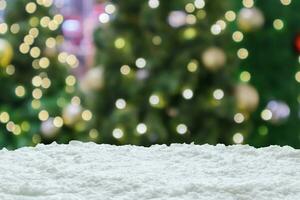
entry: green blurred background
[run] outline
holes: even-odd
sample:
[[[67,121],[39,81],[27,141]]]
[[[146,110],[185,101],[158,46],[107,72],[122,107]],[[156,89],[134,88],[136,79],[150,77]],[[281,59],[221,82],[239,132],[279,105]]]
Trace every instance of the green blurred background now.
[[[295,0],[178,0],[174,1],[152,0],[103,1],[63,0],[0,0],[0,147],[13,149],[25,146],[33,146],[39,143],[67,143],[71,140],[91,141],[99,143],[145,145],[179,143],[214,144],[218,143],[231,144],[248,144],[258,147],[273,145],[289,145],[296,148],[300,147],[299,103],[300,63],[300,2]]]

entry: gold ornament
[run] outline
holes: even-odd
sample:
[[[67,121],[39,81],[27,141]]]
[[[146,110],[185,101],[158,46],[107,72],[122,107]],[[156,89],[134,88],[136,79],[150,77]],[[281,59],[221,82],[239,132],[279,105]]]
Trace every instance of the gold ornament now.
[[[13,56],[13,49],[11,45],[7,40],[3,39],[0,38],[0,67],[5,67],[10,64]]]
[[[80,105],[74,104],[69,104],[64,108],[62,116],[65,124],[69,126],[73,126],[73,125],[81,120],[82,107]]]
[[[242,31],[251,32],[249,31],[254,31],[260,28],[264,25],[264,18],[263,14],[259,9],[255,8],[244,8],[240,10],[237,20],[238,26]]]
[[[96,67],[94,68],[89,70],[85,75],[80,82],[80,87],[83,92],[95,91],[100,90],[103,86],[104,80],[103,73],[103,68],[101,67]]]
[[[227,59],[225,54],[223,50],[217,47],[211,47],[207,49],[206,49],[202,55],[202,61],[204,65],[207,69],[211,71],[215,71],[221,68],[225,65]]]
[[[242,111],[250,112],[254,111],[257,107],[259,102],[259,95],[256,89],[252,86],[248,84],[240,84],[236,87],[235,94],[238,108]]]

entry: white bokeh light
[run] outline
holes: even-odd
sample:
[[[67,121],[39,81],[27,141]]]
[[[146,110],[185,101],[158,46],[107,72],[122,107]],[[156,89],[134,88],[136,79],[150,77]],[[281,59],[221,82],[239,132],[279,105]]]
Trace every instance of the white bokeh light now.
[[[158,7],[159,7],[160,2],[158,1],[160,0],[149,0],[148,3],[149,7],[154,9]]]
[[[126,106],[126,101],[123,99],[118,99],[115,104],[118,109],[124,109]]]
[[[136,129],[139,134],[145,134],[147,131],[147,126],[143,123],[141,123],[137,125]]]
[[[187,126],[184,124],[180,124],[176,127],[176,131],[180,134],[181,134],[181,135],[186,133],[187,131]]]

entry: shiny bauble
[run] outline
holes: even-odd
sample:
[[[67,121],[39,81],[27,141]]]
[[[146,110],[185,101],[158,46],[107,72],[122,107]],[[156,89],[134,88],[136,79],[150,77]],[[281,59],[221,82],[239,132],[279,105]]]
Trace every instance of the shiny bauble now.
[[[81,106],[77,104],[69,104],[63,109],[63,113],[62,116],[65,124],[69,126],[73,126],[74,125],[81,120],[81,118],[82,110],[83,110]]]
[[[259,103],[259,95],[256,89],[252,86],[248,84],[240,84],[236,87],[235,94],[236,100],[238,109],[245,112],[253,112],[257,107]]]
[[[237,20],[238,26],[242,31],[249,32],[254,31],[262,27],[263,26],[265,21],[263,13],[258,9],[256,8],[242,8],[239,13],[238,16]]]
[[[0,38],[0,67],[5,67],[10,64],[13,57],[13,49],[11,45],[7,40],[3,39]]]
[[[204,65],[204,67],[208,69],[210,71],[216,71],[221,68],[226,64],[226,59],[227,61],[226,55],[222,49],[217,47],[210,47],[203,52],[202,57],[202,61]]]
[[[104,82],[104,71],[103,67],[96,67],[91,69],[84,75],[85,76],[81,79],[80,83],[80,87],[83,92],[87,92],[100,90],[103,86]]]
[[[60,129],[61,128],[56,127],[54,124],[54,120],[53,118],[49,118],[48,120],[42,122],[41,124],[40,131],[41,129],[41,134],[46,138],[52,138],[56,136]]]

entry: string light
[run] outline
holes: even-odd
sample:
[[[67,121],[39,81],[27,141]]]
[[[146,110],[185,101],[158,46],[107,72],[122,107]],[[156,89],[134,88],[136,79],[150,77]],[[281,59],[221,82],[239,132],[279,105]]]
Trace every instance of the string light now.
[[[9,114],[6,112],[1,112],[0,115],[0,121],[1,123],[5,123],[9,122],[10,118]]]
[[[252,0],[243,0],[243,3],[244,7],[249,8],[253,7],[254,5],[254,1]]]
[[[213,92],[213,96],[216,100],[220,100],[224,97],[224,93],[223,90],[219,89],[217,89]]]
[[[117,139],[121,139],[124,135],[124,134],[123,130],[119,128],[115,128],[112,133],[113,137]]]
[[[158,95],[151,95],[149,99],[149,101],[151,105],[155,105],[159,104],[160,100],[160,99]]]
[[[194,73],[192,72],[196,72],[198,68],[198,61],[196,60],[192,60],[188,63],[187,67],[188,71]]]
[[[86,121],[90,121],[92,119],[93,115],[91,111],[89,110],[85,110],[81,113],[83,114],[81,115],[83,120]]]
[[[5,23],[0,23],[0,34],[5,34],[7,32],[8,28],[7,24]]]
[[[261,118],[266,121],[271,120],[272,116],[272,112],[268,109],[264,109],[261,113]]]
[[[184,124],[180,124],[178,125],[177,125],[176,129],[177,133],[181,134],[182,135],[186,133],[187,131],[188,130],[186,125]]]
[[[251,75],[248,71],[244,71],[242,72],[241,72],[240,76],[240,80],[243,82],[249,82],[251,79]]]
[[[119,109],[124,109],[126,106],[126,101],[123,99],[119,99],[115,102],[115,106]]]
[[[286,6],[291,4],[292,1],[290,0],[280,0],[281,3]]]
[[[205,1],[203,0],[195,0],[194,3],[195,7],[199,9],[201,9],[205,7]]]
[[[244,48],[240,48],[237,53],[238,58],[242,59],[246,59],[247,58],[249,54],[248,50]]]
[[[109,22],[110,18],[108,14],[107,13],[104,13],[100,14],[98,19],[99,19],[100,22],[104,24]]]
[[[105,12],[109,14],[113,14],[116,10],[116,7],[112,4],[107,4],[105,7]]]
[[[143,58],[138,58],[135,63],[138,68],[144,68],[146,65],[147,64],[145,59]]]
[[[25,87],[23,86],[17,86],[15,89],[15,93],[17,97],[24,97],[26,90],[25,92]]]
[[[25,8],[26,12],[30,13],[31,14],[35,12],[37,8],[37,6],[34,2],[30,2],[26,4]]]
[[[149,0],[148,3],[149,7],[153,9],[158,8],[160,4],[159,0]]]
[[[190,89],[185,89],[184,91],[183,89],[182,96],[186,99],[191,99],[193,96],[193,91]]]
[[[89,132],[89,137],[92,139],[97,139],[99,135],[99,132],[95,129],[91,129]]]
[[[243,37],[243,33],[239,31],[235,31],[232,36],[233,40],[236,42],[241,42],[242,41],[244,36]]]
[[[45,110],[43,110],[39,112],[38,117],[41,121],[45,121],[49,119],[49,113]]]
[[[238,113],[234,115],[234,121],[239,124],[243,122],[244,122],[245,118],[243,114],[242,113]]]
[[[273,23],[273,27],[277,30],[279,30],[283,29],[284,25],[283,21],[280,19],[275,19]]]
[[[128,65],[125,65],[121,66],[120,70],[121,74],[126,75],[128,75],[129,74],[131,70],[129,66]]]
[[[235,144],[239,144],[243,143],[244,139],[244,137],[241,133],[237,133],[233,135],[233,141]]]
[[[146,133],[147,131],[147,126],[143,123],[141,123],[137,125],[136,129],[139,134],[141,134],[141,135]]]
[[[234,21],[236,18],[236,13],[234,11],[230,10],[226,12],[225,15],[225,19],[230,22]]]

